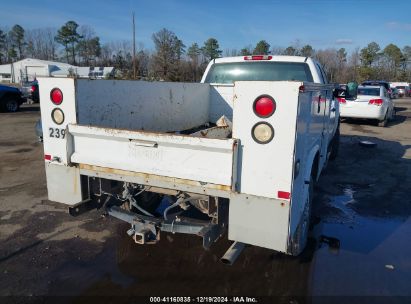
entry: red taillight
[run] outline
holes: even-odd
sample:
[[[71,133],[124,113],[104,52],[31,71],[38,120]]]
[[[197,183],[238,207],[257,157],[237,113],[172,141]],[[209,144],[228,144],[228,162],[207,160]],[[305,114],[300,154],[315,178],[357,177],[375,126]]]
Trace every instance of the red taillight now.
[[[345,104],[346,103],[346,99],[345,98],[337,97],[338,102],[341,103]]]
[[[272,58],[272,56],[270,55],[254,55],[252,56],[244,56],[244,60],[271,60]]]
[[[383,100],[381,99],[371,99],[370,101],[369,99],[369,103],[370,105],[374,105],[381,106],[383,104]]]
[[[291,195],[290,192],[280,191],[278,191],[278,198],[283,199],[290,199]]]
[[[36,87],[34,85],[32,86],[31,87],[30,91],[32,92],[36,91]]]
[[[60,105],[62,103],[63,99],[63,94],[61,90],[57,88],[54,88],[50,93],[50,97],[52,102],[56,105]]]
[[[255,100],[254,105],[254,111],[257,116],[264,118],[266,118],[270,116],[274,113],[276,108],[276,104],[274,100],[271,97],[267,96],[261,96]]]
[[[44,155],[44,159],[50,161],[51,159],[51,155]]]

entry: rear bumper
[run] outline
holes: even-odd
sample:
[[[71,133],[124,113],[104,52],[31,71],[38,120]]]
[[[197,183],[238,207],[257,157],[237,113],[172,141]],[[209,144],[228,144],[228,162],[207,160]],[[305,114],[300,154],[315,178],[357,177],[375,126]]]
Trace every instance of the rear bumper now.
[[[367,105],[340,106],[340,116],[343,118],[353,118],[368,119],[372,119],[383,120],[385,116],[386,112],[386,108],[367,104]]]
[[[285,253],[289,252],[288,247],[290,206],[289,201],[271,198],[262,197],[233,192],[230,186],[206,184],[200,182],[133,172],[115,169],[104,168],[81,164],[77,167],[69,167],[46,162],[46,168],[49,199],[68,205],[72,208],[77,208],[81,202],[85,201],[89,198],[88,185],[84,177],[93,177],[134,183],[171,190],[175,190],[229,199],[228,228],[228,238],[231,240],[271,249]],[[184,226],[175,225],[171,222],[161,222],[161,231],[184,233],[192,233],[203,236],[204,246],[207,248],[215,233],[215,225],[191,225],[187,226],[187,223],[179,223]],[[226,223],[223,228],[227,227]]]

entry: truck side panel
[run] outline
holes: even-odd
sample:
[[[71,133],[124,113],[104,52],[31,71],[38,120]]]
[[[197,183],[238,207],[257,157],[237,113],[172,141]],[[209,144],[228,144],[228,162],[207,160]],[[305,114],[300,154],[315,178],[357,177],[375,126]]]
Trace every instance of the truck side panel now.
[[[66,136],[65,132],[66,128],[69,123],[77,123],[75,96],[75,80],[70,78],[39,78],[41,114],[43,132],[44,150],[45,155],[51,155],[51,163],[58,165],[68,164],[69,162],[67,155],[66,142]],[[59,105],[53,104],[50,97],[50,92],[55,88],[59,88],[63,93],[63,102]],[[51,116],[54,109],[60,109],[64,114],[64,119],[63,123],[59,125],[54,122]]]
[[[296,137],[294,163],[298,163],[298,169],[294,171],[292,197],[290,217],[290,234],[293,234],[301,218],[307,198],[311,171],[315,157],[321,153],[321,136],[323,128],[323,124],[321,112],[323,110],[319,98],[321,94],[319,90],[315,90],[299,94],[299,100],[298,113],[306,113],[297,117],[297,132]]]
[[[271,198],[278,198],[278,191],[291,193],[291,189],[293,166],[294,143],[295,137],[299,87],[303,83],[295,82],[236,82],[234,90],[234,104],[233,137],[241,139],[238,167],[238,192]],[[260,118],[254,113],[253,106],[254,101],[261,95],[268,95],[274,98],[276,105],[276,110],[270,118]],[[274,138],[268,144],[259,144],[252,138],[252,127],[259,122],[268,122],[274,128]]]
[[[325,85],[311,85],[305,84],[305,92],[299,94],[299,98],[297,124],[297,129],[295,146],[294,163],[298,169],[294,170],[293,182],[293,186],[290,217],[290,233],[293,234],[300,220],[305,207],[306,200],[308,193],[310,178],[316,171],[317,175],[312,177],[315,180],[320,173],[326,161],[329,138],[332,134],[334,126],[330,120],[330,112],[332,93],[332,86],[323,87]],[[314,163],[317,156],[318,162]]]
[[[299,89],[301,82],[236,82],[234,89],[234,105],[233,138],[241,138],[241,145],[239,149],[238,164],[238,189],[240,193],[233,194],[230,198],[229,219],[229,239],[272,249],[283,252],[287,251],[289,228],[289,218],[293,165],[294,145]],[[276,101],[276,109],[273,115],[267,118],[261,118],[256,115],[253,108],[254,101],[263,95],[269,95]],[[267,122],[274,128],[274,138],[268,144],[259,144],[252,137],[252,127],[259,122]],[[283,193],[281,199],[279,192]]]
[[[75,101],[75,80],[68,78],[53,78],[51,82],[49,78],[39,78],[40,97],[43,137],[43,142],[45,158],[45,165],[47,180],[48,197],[51,200],[66,204],[72,205],[78,203],[83,200],[82,193],[82,186],[80,180],[80,174],[78,168],[66,166],[69,162],[67,147],[67,127],[68,123],[77,123]],[[63,100],[60,105],[56,105],[51,102],[50,92],[55,88],[59,88],[63,92]],[[64,119],[63,123],[59,125],[54,122],[51,116],[53,110],[58,109],[63,111],[64,115]]]

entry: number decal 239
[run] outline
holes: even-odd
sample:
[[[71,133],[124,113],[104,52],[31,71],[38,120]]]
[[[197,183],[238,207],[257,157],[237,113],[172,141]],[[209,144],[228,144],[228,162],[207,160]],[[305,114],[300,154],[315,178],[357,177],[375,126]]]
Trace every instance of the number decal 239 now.
[[[65,129],[53,128],[49,128],[49,136],[52,138],[59,138],[64,139],[65,137]]]

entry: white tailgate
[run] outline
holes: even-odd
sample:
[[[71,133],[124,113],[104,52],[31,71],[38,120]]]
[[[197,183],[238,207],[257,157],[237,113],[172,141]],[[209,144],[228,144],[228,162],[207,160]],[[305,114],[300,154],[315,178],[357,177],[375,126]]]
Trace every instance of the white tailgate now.
[[[208,183],[230,186],[236,184],[233,180],[233,165],[237,152],[236,139],[214,139],[194,137],[179,135],[106,128],[69,124],[68,131],[71,136],[68,140],[71,157],[71,163],[84,164],[150,174],[198,181]]]

